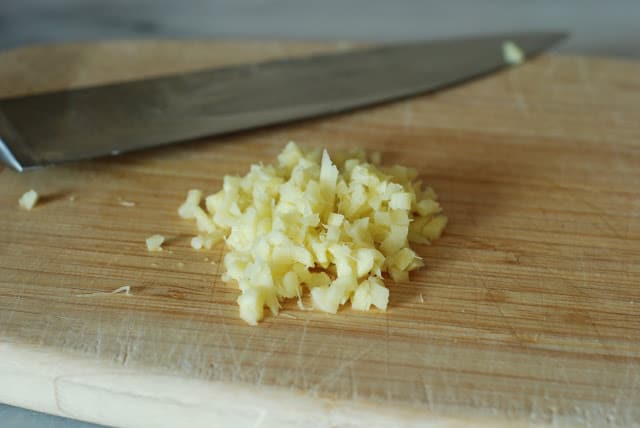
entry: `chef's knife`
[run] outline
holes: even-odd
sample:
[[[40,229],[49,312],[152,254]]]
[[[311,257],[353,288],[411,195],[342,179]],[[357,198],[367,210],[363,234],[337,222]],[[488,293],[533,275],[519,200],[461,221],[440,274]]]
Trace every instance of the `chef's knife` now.
[[[132,151],[170,143],[339,112],[428,92],[494,71],[508,65],[503,56],[503,44],[508,41],[515,43],[527,57],[531,57],[564,38],[563,33],[531,32],[390,45],[346,52],[228,67],[122,83],[0,100],[0,157],[9,165],[19,171],[46,165]]]

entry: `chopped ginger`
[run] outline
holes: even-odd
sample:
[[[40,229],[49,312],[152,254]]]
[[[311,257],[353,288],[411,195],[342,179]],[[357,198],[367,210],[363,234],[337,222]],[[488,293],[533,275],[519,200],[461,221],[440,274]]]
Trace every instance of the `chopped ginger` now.
[[[502,46],[503,59],[506,63],[511,65],[515,65],[523,63],[525,59],[525,55],[522,49],[518,45],[511,41],[505,41]]]
[[[186,200],[178,210],[180,217],[195,220],[199,234],[190,241],[194,249],[210,248],[224,239],[229,249],[223,261],[226,269],[223,279],[237,284],[242,293],[237,301],[242,319],[253,326],[263,318],[265,305],[274,315],[279,312],[281,299],[301,298],[304,288],[309,289],[313,307],[333,314],[349,300],[353,309],[369,310],[372,305],[381,310],[387,310],[389,291],[385,286],[382,274],[386,271],[394,281],[407,281],[409,272],[424,265],[422,260],[409,246],[409,242],[429,243],[440,236],[447,222],[432,188],[423,188],[415,170],[399,166],[381,167],[378,153],[370,164],[362,150],[336,155],[333,160],[326,151],[304,151],[291,141],[278,157],[277,165],[252,165],[245,177],[225,175],[222,190],[205,198],[200,190],[189,190]]]
[[[161,235],[157,234],[146,239],[146,244],[148,252],[149,251],[162,251],[162,244],[164,243],[165,237]]]
[[[19,202],[20,207],[25,210],[30,211],[34,207],[37,202],[39,197],[38,193],[34,190],[29,190],[20,197]]]

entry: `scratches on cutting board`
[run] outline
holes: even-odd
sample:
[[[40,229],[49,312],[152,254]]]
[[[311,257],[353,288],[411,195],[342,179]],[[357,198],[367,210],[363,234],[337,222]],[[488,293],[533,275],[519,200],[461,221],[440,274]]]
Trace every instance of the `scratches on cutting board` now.
[[[239,354],[232,353],[232,355],[237,355],[233,358],[236,359],[237,357],[236,363],[241,365],[246,359],[250,359],[254,356],[251,347],[254,342],[256,335],[261,334],[261,331],[257,328],[250,329],[250,334],[246,338],[244,344],[240,350],[239,349]]]
[[[308,317],[304,322],[302,327],[302,331],[299,337],[296,355],[296,365],[304,374],[304,364],[305,366],[304,357],[304,351],[306,343],[307,332],[309,323]]]
[[[119,349],[114,360],[123,366],[128,364],[130,357],[135,357],[135,355],[136,345],[139,339],[140,330],[139,325],[144,325],[144,322],[138,323],[138,319],[144,315],[128,312],[121,318],[116,339],[119,346]]]
[[[559,372],[562,379],[567,386],[570,386],[572,382],[570,380],[567,374],[567,370],[565,365],[561,362],[557,365],[558,369],[558,373]]]
[[[359,395],[358,392],[358,384],[354,371],[353,364],[348,365],[348,371],[349,387],[350,393],[349,397],[353,400],[357,400]]]
[[[23,299],[23,294],[18,294],[14,299],[14,304],[6,311],[2,311],[7,314],[5,318],[1,324],[0,322],[0,331],[3,331],[1,326],[8,326],[12,321],[16,314],[20,311],[20,307]]]
[[[341,349],[334,358],[338,362],[335,366],[325,377],[312,388],[316,394],[324,387],[334,385],[338,385],[344,396],[352,396],[357,393],[353,388],[355,386],[354,379],[356,374],[348,372],[360,361],[373,350],[375,344],[369,343],[367,344],[363,342],[361,348],[352,354],[346,353]]]
[[[431,386],[424,376],[424,373],[420,372],[420,382],[422,386],[423,394],[423,402],[427,407],[432,413],[434,411],[433,404],[433,390]]]
[[[514,98],[515,105],[520,112],[525,116],[530,116],[531,111],[530,106],[522,91],[522,86],[520,80],[520,74],[516,72],[510,72],[507,76],[508,83],[511,88],[511,93],[513,94]]]
[[[495,296],[495,290],[490,287],[486,282],[483,274],[477,262],[473,257],[469,256],[470,262],[476,273],[476,277],[482,288],[485,290],[486,296],[492,303],[500,317],[502,319],[516,341],[521,347],[526,347],[523,338],[518,333],[512,322],[511,318],[505,314],[500,303]]]
[[[554,61],[547,61],[544,69],[542,73],[545,78],[550,79],[554,76],[556,69],[556,62]]]
[[[575,62],[577,69],[577,74],[584,89],[586,94],[589,96],[590,100],[594,100],[595,93],[593,81],[586,58],[577,58]]]
[[[390,340],[390,336],[389,315],[386,311],[384,315],[385,317],[385,362],[384,369],[385,375],[387,379],[389,378],[390,364],[390,346],[389,342]],[[389,402],[392,397],[391,390],[390,388],[386,388],[386,397]]]
[[[414,104],[410,101],[404,101],[402,109],[402,123],[405,128],[411,128],[414,123]]]
[[[579,313],[584,317],[586,321],[593,329],[596,334],[596,339],[602,348],[608,351],[612,351],[603,339],[603,335],[598,326],[595,320],[588,310],[582,309]],[[576,292],[576,297],[580,296],[586,301],[590,300],[589,294],[578,285],[573,284],[571,281],[564,281],[568,286]],[[584,252],[580,256],[580,260],[583,284],[586,284],[590,269],[584,261]]]

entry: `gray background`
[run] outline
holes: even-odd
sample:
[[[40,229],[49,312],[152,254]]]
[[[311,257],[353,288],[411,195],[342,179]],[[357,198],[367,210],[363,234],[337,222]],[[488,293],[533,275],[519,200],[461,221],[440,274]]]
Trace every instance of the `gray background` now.
[[[640,0],[568,0],[564,1],[542,0],[458,0],[454,1],[384,0],[0,0],[0,49],[40,42],[112,38],[168,36],[173,37],[267,37],[309,39],[338,39],[393,40],[461,35],[482,32],[530,29],[569,29],[574,37],[558,50],[564,52],[640,58]]]
[[[110,39],[167,37],[174,38],[272,38],[364,40],[393,41],[422,38],[434,38],[478,33],[530,29],[569,30],[572,38],[555,50],[565,53],[640,59],[640,0],[572,0],[560,1],[544,0],[426,1],[408,0],[119,0],[0,0],[0,51],[36,43]],[[86,428],[94,425],[40,414],[0,404],[0,427]]]

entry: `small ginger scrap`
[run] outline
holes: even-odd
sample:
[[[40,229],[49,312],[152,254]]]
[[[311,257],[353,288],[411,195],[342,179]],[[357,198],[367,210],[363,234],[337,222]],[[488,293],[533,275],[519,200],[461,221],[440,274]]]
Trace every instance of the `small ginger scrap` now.
[[[22,195],[19,200],[19,206],[23,209],[29,211],[34,207],[38,200],[39,196],[35,190],[31,189]]]
[[[125,285],[118,288],[112,291],[108,292],[103,292],[89,293],[76,295],[76,297],[87,297],[98,296],[109,295],[118,294],[131,295],[131,288],[129,285]]]
[[[132,201],[126,200],[120,197],[118,199],[118,204],[121,206],[129,208],[137,206],[136,205],[136,203]]]
[[[224,241],[229,249],[224,258],[225,273],[222,280],[237,284],[241,292],[237,300],[241,319],[252,325],[263,319],[265,305],[274,314],[278,314],[283,299],[301,299],[305,289],[309,290],[313,307],[324,312],[334,313],[349,301],[353,309],[366,311],[373,307],[386,311],[389,295],[383,275],[388,274],[394,282],[408,281],[410,271],[423,267],[423,261],[410,246],[409,242],[428,244],[440,236],[447,222],[434,190],[423,186],[414,169],[400,166],[380,166],[379,153],[369,162],[363,150],[337,154],[332,158],[327,151],[304,151],[291,141],[278,156],[276,165],[253,164],[245,176],[225,176],[221,190],[204,198],[201,190],[191,190],[177,212],[182,218],[194,220],[198,231],[190,243],[194,249],[208,249]]]
[[[157,234],[155,234],[146,239],[146,242],[147,250],[152,252],[157,251],[161,251],[163,250],[162,245],[165,241],[165,237],[161,235]]]

